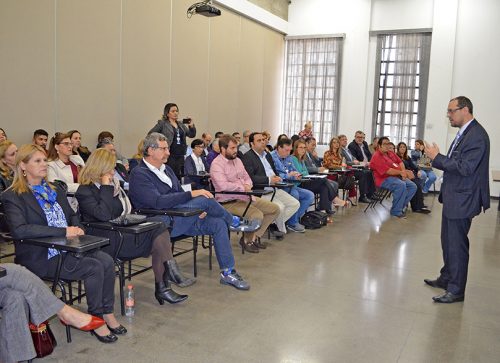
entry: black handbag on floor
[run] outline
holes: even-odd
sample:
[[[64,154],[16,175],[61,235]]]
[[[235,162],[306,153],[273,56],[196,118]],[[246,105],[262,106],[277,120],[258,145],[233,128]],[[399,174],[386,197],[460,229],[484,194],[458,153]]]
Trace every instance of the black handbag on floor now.
[[[307,229],[318,229],[328,224],[328,216],[326,213],[318,211],[310,211],[305,213],[302,217],[300,221],[303,226]]]

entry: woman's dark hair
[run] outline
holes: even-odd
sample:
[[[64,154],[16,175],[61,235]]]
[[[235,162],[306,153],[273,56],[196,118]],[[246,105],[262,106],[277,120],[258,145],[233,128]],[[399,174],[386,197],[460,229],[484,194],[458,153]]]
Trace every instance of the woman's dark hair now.
[[[110,132],[108,131],[103,131],[99,133],[98,138],[98,143],[102,141],[105,138],[114,139],[114,135]]]
[[[59,157],[55,148],[55,145],[59,145],[64,139],[69,138],[70,140],[70,138],[69,134],[60,132],[56,132],[54,136],[51,138],[49,146],[48,155],[48,161],[57,160]]]
[[[163,114],[163,118],[164,120],[168,120],[168,116],[167,116],[170,111],[171,108],[173,107],[177,107],[178,111],[179,109],[177,105],[178,104],[172,103],[167,103],[164,108]]]
[[[404,160],[408,160],[409,159],[408,152],[408,148],[406,144],[407,143],[401,142],[400,141],[397,145],[396,152],[397,155]],[[405,147],[405,152],[402,154],[401,155],[399,150],[402,145],[406,146]]]

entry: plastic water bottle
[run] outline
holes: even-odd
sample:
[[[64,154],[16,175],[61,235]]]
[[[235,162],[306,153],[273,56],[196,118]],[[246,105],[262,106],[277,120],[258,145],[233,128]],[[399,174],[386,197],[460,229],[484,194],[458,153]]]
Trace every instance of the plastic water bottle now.
[[[133,286],[131,284],[127,286],[127,290],[125,296],[125,315],[128,317],[133,317],[135,313],[135,300]]]

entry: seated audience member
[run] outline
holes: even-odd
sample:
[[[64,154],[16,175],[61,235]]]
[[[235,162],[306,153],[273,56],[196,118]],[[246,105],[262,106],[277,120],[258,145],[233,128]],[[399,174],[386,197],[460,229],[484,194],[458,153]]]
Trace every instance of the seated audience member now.
[[[204,189],[208,186],[207,179],[204,175],[210,173],[210,167],[207,162],[204,153],[205,149],[205,145],[202,139],[196,139],[191,142],[192,154],[185,159],[184,168],[184,183],[188,184],[192,184],[193,189]]]
[[[330,169],[341,169],[345,160],[341,153],[340,143],[338,138],[334,137],[330,140],[329,149],[324,153],[323,160],[323,167]],[[354,175],[355,171],[354,170],[341,177],[338,175],[329,175],[328,178],[332,180],[337,182],[338,188],[348,190],[348,199],[349,203],[353,204],[350,198],[355,198],[357,194],[356,188],[354,184]],[[346,178],[352,179],[352,181],[348,181]],[[348,187],[348,183],[353,186]]]
[[[358,201],[362,203],[369,203],[375,191],[375,185],[372,171],[367,168],[363,169],[358,169],[354,170],[354,177],[358,180],[359,184],[359,191],[360,195]],[[361,165],[361,162],[357,159],[356,159],[347,146],[347,137],[344,135],[339,135],[338,138],[340,143],[341,149],[341,155],[345,158],[347,166]]]
[[[316,139],[313,137],[305,139],[306,147],[306,152],[304,160],[308,171],[311,175],[316,173],[325,171],[325,169],[322,165],[322,161],[316,151]]]
[[[243,155],[242,160],[246,170],[252,181],[254,189],[266,189],[268,185],[272,185],[283,181],[278,175],[271,155],[266,150],[265,142],[262,134],[258,132],[254,132],[249,135],[249,141],[251,146],[251,150]],[[274,195],[272,202],[277,204],[280,209],[280,213],[276,219],[276,228],[270,225],[271,233],[278,239],[282,239],[286,231],[286,227],[285,223],[297,212],[300,206],[299,201],[289,194],[286,190],[277,188]],[[265,195],[261,198],[271,201],[272,195]],[[297,223],[292,221],[292,224]]]
[[[408,155],[408,149],[406,143],[400,142],[397,146],[397,150],[396,154],[403,162],[406,170],[409,170],[413,172],[413,177],[408,178],[413,181],[417,185],[417,189],[414,196],[410,201],[411,207],[413,212],[418,213],[427,214],[432,212],[426,208],[424,204],[424,198],[422,190],[423,182],[420,178],[421,172],[418,167],[411,159]]]
[[[280,134],[277,138],[277,142],[278,142],[282,139],[289,139],[289,137],[285,134]],[[277,143],[274,147],[275,150],[277,147]]]
[[[292,142],[292,148],[293,146],[298,139],[299,141],[300,137],[298,135],[294,134],[294,136],[293,134],[291,138],[290,138]]]
[[[64,182],[67,186],[67,191],[70,193],[75,193],[79,185],[78,182],[78,175],[79,171],[84,165],[82,158],[78,155],[73,155],[72,148],[72,144],[70,140],[69,134],[57,132],[51,139],[48,155],[48,174],[47,179],[49,182],[60,181]],[[77,200],[73,197],[69,196],[68,200],[72,208],[76,211],[78,207]]]
[[[253,232],[244,232],[239,242],[243,250],[254,253],[259,252],[259,249],[265,249],[267,244],[261,242],[260,239],[269,226],[279,214],[280,210],[278,205],[266,200],[257,197],[253,197],[250,206],[248,206],[249,196],[234,194],[216,194],[216,200],[222,204],[224,208],[233,215],[239,216],[252,219],[257,219],[262,221],[260,229]],[[237,139],[228,135],[224,135],[219,138],[220,154],[213,162],[211,166],[211,179],[216,192],[228,191],[249,192],[252,190],[253,183],[250,177],[246,171],[241,160],[237,156]]]
[[[207,164],[210,166],[214,159],[218,156],[220,152],[219,143],[219,138],[215,138],[215,139],[212,143],[211,147],[212,147],[206,158]]]
[[[251,133],[251,131],[249,130],[244,130],[243,133],[243,143],[238,146],[238,151],[243,155],[251,149],[250,143],[249,141],[249,137]]]
[[[204,144],[204,156],[207,157],[209,152],[212,148],[211,145],[212,141],[212,137],[211,134],[207,133],[203,133],[202,135],[202,139]]]
[[[368,144],[365,140],[365,136],[364,132],[360,131],[356,131],[354,140],[347,146],[349,150],[356,160],[358,160],[361,165],[369,166],[369,163],[372,156],[369,150]]]
[[[196,128],[191,117],[184,119],[188,121],[185,124],[184,121],[178,120],[179,112],[178,106],[174,103],[167,103],[164,108],[162,119],[157,121],[157,124],[147,133],[149,134],[156,132],[163,134],[167,139],[170,149],[171,155],[168,160],[168,164],[174,171],[178,179],[182,178],[184,170],[184,159],[187,149],[187,144],[186,137],[193,138],[196,136]]]
[[[238,147],[241,143],[241,134],[238,132],[233,132],[232,136],[234,137],[237,142]]]
[[[129,174],[126,168],[120,163],[116,162],[114,169],[114,176],[125,190],[128,190],[129,186]],[[97,145],[99,150],[100,147],[109,151],[116,156],[117,153],[114,144],[112,140],[105,138]]]
[[[375,153],[378,147],[378,143],[379,137],[374,137],[372,142],[369,146],[369,150],[372,155]]]
[[[220,283],[230,285],[242,290],[248,290],[251,286],[236,272],[234,258],[231,247],[228,231],[229,226],[233,223],[233,217],[221,205],[216,202],[211,193],[204,189],[186,192],[182,189],[179,181],[170,167],[165,165],[169,156],[169,148],[165,136],[159,133],[151,133],[145,139],[143,153],[144,158],[139,165],[132,172],[130,178],[130,187],[129,196],[134,207],[138,209],[172,209],[176,208],[199,209],[204,211],[201,215],[189,217],[174,217],[171,236],[176,237],[182,235],[212,235],[216,254],[220,268]],[[165,215],[165,220],[169,225],[172,219]]]
[[[6,132],[1,128],[0,129],[0,142],[2,142],[6,140],[7,138]]]
[[[37,357],[29,327],[30,322],[38,326],[56,314],[61,321],[78,329],[85,331],[97,329],[105,324],[104,320],[81,312],[65,304],[53,294],[42,280],[22,266],[10,263],[0,264],[8,273],[0,279],[0,308],[2,312],[2,319],[0,319],[0,361],[5,363],[27,361]]]
[[[393,199],[391,211],[391,215],[400,218],[406,218],[404,210],[416,192],[417,187],[408,177],[414,174],[410,171],[406,170],[402,161],[394,152],[390,151],[390,140],[386,137],[381,137],[378,142],[379,146],[378,150],[373,156],[370,163],[370,168],[372,169],[377,187],[382,187],[391,191]]]
[[[424,184],[422,188],[423,193],[428,193],[428,192],[437,179],[437,177],[432,168],[432,164],[430,159],[425,154],[425,148],[424,141],[420,139],[415,141],[415,150],[411,150],[411,158],[417,165],[420,168],[421,174],[420,178],[423,180]]]
[[[327,170],[322,164],[322,158],[320,158],[316,151],[316,141],[314,137],[313,138],[309,138],[305,140],[306,144],[306,153],[304,159],[305,165],[309,174],[315,174],[323,172]],[[330,184],[333,189],[335,195],[338,195],[338,184],[335,180],[328,179]]]
[[[217,131],[214,136],[216,140],[218,138],[220,138],[223,134],[224,136],[224,132],[221,131]]]
[[[7,189],[12,183],[14,176],[15,164],[15,160],[17,153],[17,146],[9,140],[5,140],[0,143],[0,193]]]
[[[335,198],[335,204],[345,206],[347,203],[339,198],[326,178],[318,178],[305,181],[299,184],[301,187],[311,191],[316,194],[319,194],[319,201],[318,210],[325,212],[328,214],[334,214],[332,208],[332,204]],[[295,169],[300,173],[302,178],[310,175],[305,164],[306,142],[300,138],[294,145],[293,155],[291,158]]]
[[[270,142],[271,138],[271,134],[267,131],[262,131],[262,136],[263,134],[265,145],[266,143],[266,148],[268,152],[272,152],[274,149]]]
[[[298,137],[304,140],[308,138],[309,138],[313,137],[312,124],[312,122],[311,121],[307,121],[304,126],[304,129],[299,132]]]
[[[34,144],[40,146],[48,153],[47,147],[48,141],[48,133],[46,130],[42,129],[38,129],[34,131],[32,142]]]
[[[9,228],[11,232],[13,239],[18,240],[29,238],[48,237],[73,237],[83,235],[84,231],[81,227],[78,216],[69,205],[64,192],[60,187],[55,187],[47,182],[47,158],[42,148],[36,145],[22,145],[18,152],[16,159],[16,172],[12,186],[1,195]],[[84,280],[87,304],[89,313],[105,320],[106,324],[91,332],[100,341],[104,343],[111,343],[117,340],[117,335],[125,334],[127,330],[119,324],[113,313],[114,307],[114,295],[115,273],[113,259],[107,254],[99,250],[93,250],[79,257],[66,253],[60,273],[61,279],[70,280]],[[41,278],[54,277],[57,269],[60,251],[53,249],[22,243],[15,243],[16,262],[27,268]]]
[[[106,231],[89,228],[86,233],[102,236],[110,239],[110,245],[102,249],[113,257],[118,252],[117,258],[129,259],[152,256],[152,264],[155,282],[155,297],[162,306],[165,300],[172,304],[185,300],[188,296],[177,294],[171,287],[171,281],[178,285],[183,287],[192,285],[196,280],[184,277],[181,273],[177,264],[172,255],[172,247],[170,241],[170,236],[166,225],[163,223],[157,228],[139,235],[123,234],[123,245],[118,253],[121,237],[114,231]],[[83,222],[105,222],[123,215],[131,214],[132,208],[130,201],[118,182],[114,177],[116,161],[116,155],[105,149],[96,149],[80,173],[80,186],[77,191],[76,196]]]
[[[71,141],[73,145],[73,153],[74,155],[78,155],[82,158],[84,162],[86,162],[91,153],[89,149],[86,147],[81,145],[81,133],[76,130],[72,130],[68,132]]]
[[[129,172],[135,167],[137,166],[142,158],[142,151],[144,143],[144,139],[141,139],[137,147],[137,151],[132,157],[129,161]]]
[[[278,175],[282,180],[293,181],[300,181],[302,176],[294,167],[292,159],[290,155],[292,148],[291,139],[281,139],[278,143],[276,149],[271,154]],[[290,194],[299,201],[300,205],[298,211],[287,221],[287,228],[294,232],[304,232],[305,230],[303,225],[299,223],[300,219],[305,213],[314,200],[314,193],[306,189],[296,186],[295,186],[289,190]]]
[[[103,131],[99,133],[98,138],[96,149],[99,145],[101,143],[103,139],[110,139],[113,144],[114,142],[114,136],[111,132],[107,131]],[[116,152],[117,162],[123,165],[128,172],[129,170],[129,162],[127,158],[122,155],[118,152]]]

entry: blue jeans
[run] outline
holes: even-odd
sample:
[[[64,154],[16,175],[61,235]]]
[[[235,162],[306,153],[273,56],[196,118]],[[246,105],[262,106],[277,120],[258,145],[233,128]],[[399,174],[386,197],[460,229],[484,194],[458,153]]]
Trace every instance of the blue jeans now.
[[[313,203],[314,199],[314,193],[308,190],[298,187],[292,187],[288,193],[298,200],[300,204],[299,208],[295,214],[293,214],[287,222],[287,224],[292,225],[296,225],[309,207]]]
[[[403,208],[406,207],[414,195],[417,189],[417,187],[415,183],[408,179],[402,180],[398,178],[394,177],[388,177],[380,186],[391,191],[393,198],[392,208],[391,209],[390,214],[394,216],[400,216],[403,212]]]
[[[432,185],[434,184],[437,179],[437,177],[435,173],[431,170],[426,171],[422,170],[421,171],[421,179],[424,180],[424,185],[421,190],[425,193],[427,193]]]
[[[175,237],[182,235],[196,236],[197,235],[209,235],[213,237],[214,248],[220,269],[233,269],[235,265],[235,261],[230,242],[228,228],[232,220],[232,215],[225,210],[215,199],[211,199],[200,196],[192,199],[188,202],[178,205],[177,208],[182,209],[200,209],[208,213],[205,218],[199,218],[199,216],[183,217],[174,217],[173,222],[173,227],[170,236]],[[166,216],[170,221],[170,217]]]

